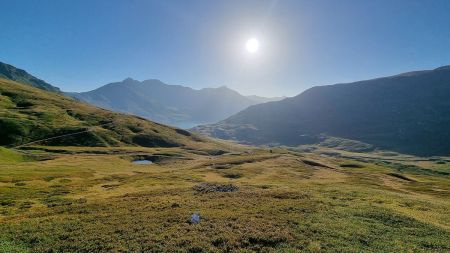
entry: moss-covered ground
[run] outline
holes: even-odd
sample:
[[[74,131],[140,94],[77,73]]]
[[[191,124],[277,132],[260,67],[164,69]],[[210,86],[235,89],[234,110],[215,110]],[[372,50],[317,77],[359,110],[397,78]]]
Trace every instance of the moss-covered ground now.
[[[413,161],[398,163],[386,163],[381,154],[370,154],[371,159],[362,159],[360,154],[346,152],[345,157],[324,155],[328,150],[319,152],[289,151],[285,149],[257,149],[240,147],[226,152],[209,152],[179,148],[152,148],[130,147],[114,148],[32,147],[20,152],[2,148],[0,154],[0,252],[244,252],[449,252],[450,248],[450,163],[443,158],[426,161]],[[198,191],[195,186],[206,182],[218,185],[233,185],[238,189],[230,192]],[[152,165],[134,165],[132,159],[154,159]],[[190,216],[197,211],[201,217],[200,224],[190,224]]]

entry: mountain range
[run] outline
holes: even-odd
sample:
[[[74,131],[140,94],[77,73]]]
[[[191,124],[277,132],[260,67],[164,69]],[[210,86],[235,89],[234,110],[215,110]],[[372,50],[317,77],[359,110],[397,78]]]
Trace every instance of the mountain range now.
[[[416,71],[392,76],[356,82],[313,87],[294,97],[271,99],[253,96],[243,96],[227,87],[209,88],[198,90],[178,85],[168,85],[154,79],[141,82],[129,78],[121,82],[109,84],[89,92],[69,94],[77,99],[105,108],[139,116],[168,124],[184,127],[217,121],[218,123],[201,125],[191,130],[219,138],[254,144],[282,145],[295,146],[305,144],[327,143],[333,145],[342,141],[364,148],[371,147],[424,156],[441,155],[450,155],[450,65],[432,70]],[[34,139],[86,130],[85,138],[65,138],[69,145],[115,145],[122,142],[128,145],[186,145],[187,141],[175,141],[171,134],[159,134],[176,131],[174,136],[187,136],[180,139],[190,138],[190,133],[180,129],[167,127],[156,123],[148,123],[142,118],[109,112],[67,97],[56,87],[22,70],[0,62],[1,89],[0,104],[3,111],[0,117],[1,145],[17,145]],[[120,122],[116,128],[103,127],[94,134],[89,131],[91,126],[101,125],[111,121]]]
[[[313,87],[294,97],[275,102],[270,102],[252,106],[218,123],[196,127],[194,131],[224,139],[230,139],[253,144],[264,144],[298,146],[296,145],[319,143],[328,137],[336,137],[355,140],[373,145],[379,148],[420,155],[450,155],[450,65],[432,70],[410,72],[393,76],[349,83]]]
[[[36,88],[31,85],[0,78],[0,146],[7,146],[14,147],[32,143],[36,145],[65,146],[93,146],[97,147],[120,146],[167,147],[206,148],[216,145],[211,141],[184,130],[155,123],[139,117],[112,112],[92,106],[61,94]]]
[[[244,96],[235,91],[224,86],[216,88],[206,88],[197,90],[179,85],[169,85],[155,79],[146,80],[142,82],[128,78],[120,82],[110,83],[92,91],[79,93],[67,93],[71,96],[85,102],[107,109],[119,112],[134,114],[154,121],[179,127],[186,128],[201,124],[215,123],[228,117],[246,108],[251,105],[283,99],[284,98],[267,98],[255,96]]]

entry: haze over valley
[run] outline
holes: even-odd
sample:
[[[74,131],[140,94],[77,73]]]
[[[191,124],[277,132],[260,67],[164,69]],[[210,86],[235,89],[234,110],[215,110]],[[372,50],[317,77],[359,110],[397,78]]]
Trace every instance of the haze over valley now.
[[[0,252],[330,252],[450,252],[450,64],[450,1],[305,1],[301,0],[179,1],[100,1],[42,1],[18,0],[2,2],[0,49]]]
[[[146,80],[141,82],[128,78],[120,82],[108,84],[92,91],[80,93],[69,93],[70,96],[100,107],[120,112],[131,113],[155,121],[184,128],[190,128],[201,124],[214,123],[226,118],[246,108],[251,105],[272,101],[281,100],[281,97],[269,98],[254,96],[244,96],[235,91],[224,86],[216,88],[204,88],[200,90],[196,90],[188,87],[177,85],[168,85],[158,80],[154,79]]]

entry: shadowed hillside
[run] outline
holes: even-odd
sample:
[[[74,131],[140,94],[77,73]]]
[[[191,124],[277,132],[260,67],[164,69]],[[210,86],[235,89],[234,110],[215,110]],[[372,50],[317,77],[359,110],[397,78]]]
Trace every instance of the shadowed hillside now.
[[[450,155],[450,66],[433,70],[412,72],[389,77],[351,83],[314,87],[293,98],[288,98],[278,102],[272,102],[253,106],[227,119],[216,124],[198,127],[194,130],[219,138],[232,139],[257,144],[277,143],[287,145],[295,145],[321,142],[324,135],[356,140],[371,144],[380,148],[421,155]]]

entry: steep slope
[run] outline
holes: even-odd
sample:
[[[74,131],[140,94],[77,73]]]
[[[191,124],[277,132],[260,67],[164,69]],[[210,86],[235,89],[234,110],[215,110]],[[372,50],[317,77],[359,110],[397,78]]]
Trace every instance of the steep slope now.
[[[276,143],[288,145],[295,145],[320,142],[324,135],[356,140],[371,144],[381,148],[422,155],[450,155],[450,65],[433,70],[412,72],[389,77],[344,84],[314,87],[293,98],[288,98],[278,102],[272,102],[253,106],[219,123],[195,128],[196,131],[225,139],[233,139],[246,142],[259,144]]]
[[[148,80],[141,82],[128,78],[121,82],[108,84],[92,91],[80,93],[70,93],[69,95],[81,100],[100,107],[120,112],[131,113],[158,122],[186,128],[196,125],[216,122],[226,118],[242,110],[251,105],[259,103],[264,98],[256,99],[250,98],[243,96],[237,92],[226,87],[212,88],[208,88],[197,90],[178,85],[168,85],[158,80]]]
[[[0,78],[0,145],[9,146],[15,146],[43,139],[49,139],[38,143],[38,145],[64,145],[87,146],[135,146],[158,147],[198,147],[202,145],[208,145],[210,141],[198,137],[186,131],[154,123],[138,117],[116,113],[94,107],[59,94],[45,91],[26,85]],[[59,136],[63,137],[53,138]]]
[[[60,92],[59,88],[55,87],[48,83],[31,75],[24,70],[20,69],[8,64],[0,62],[0,78],[4,78],[10,80],[15,81],[33,86],[37,88],[49,91],[58,92]]]

